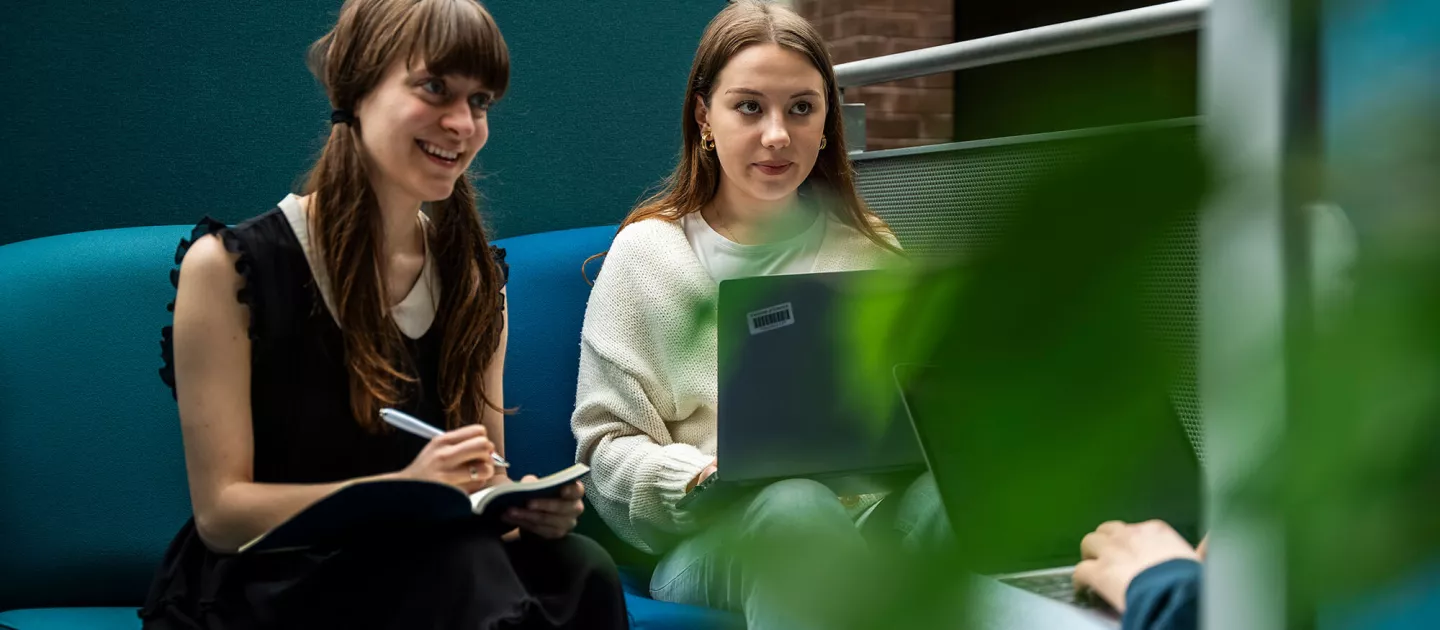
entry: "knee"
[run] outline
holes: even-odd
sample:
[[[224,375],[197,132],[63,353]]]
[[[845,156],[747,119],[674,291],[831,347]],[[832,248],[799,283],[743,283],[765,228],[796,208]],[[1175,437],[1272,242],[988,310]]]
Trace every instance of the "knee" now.
[[[624,627],[629,623],[626,614],[624,588],[619,572],[610,554],[594,540],[578,534],[571,534],[559,539],[548,542],[554,545],[549,570],[569,572],[571,580],[577,580],[581,587],[581,599],[577,613],[578,619],[591,627]]]
[[[839,523],[849,527],[849,518],[833,491],[819,482],[806,479],[787,479],[770,484],[760,491],[746,511],[745,522],[749,528],[795,530],[799,532],[811,531],[817,526]]]
[[[611,555],[599,543],[588,537],[577,534],[570,534],[555,542],[564,549],[561,553],[567,562],[586,573],[609,581],[619,582],[618,569]]]
[[[934,550],[948,549],[953,537],[950,521],[934,479],[930,473],[926,473],[914,482],[902,497],[894,525],[903,537],[903,546],[913,550]]]
[[[926,472],[917,479],[905,492],[901,502],[900,509],[901,514],[907,516],[916,521],[933,519],[944,516],[944,509],[935,480],[932,473]]]

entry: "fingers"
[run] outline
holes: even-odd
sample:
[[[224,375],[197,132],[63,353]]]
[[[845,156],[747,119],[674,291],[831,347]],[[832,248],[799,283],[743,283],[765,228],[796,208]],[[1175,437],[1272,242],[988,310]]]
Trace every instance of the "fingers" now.
[[[1082,539],[1081,544],[1082,559],[1090,559],[1097,558],[1102,551],[1111,545],[1113,539],[1124,534],[1127,526],[1123,521],[1107,521],[1098,526],[1096,530]]]
[[[472,424],[442,434],[432,439],[430,443],[443,446],[460,443],[474,438],[487,435],[485,427],[480,424]]]
[[[494,475],[494,466],[487,460],[464,463],[446,470],[445,477],[447,482],[459,487],[468,494],[484,489]]]
[[[1113,582],[1114,575],[1106,575],[1107,570],[1113,573],[1114,567],[1107,568],[1098,560],[1085,560],[1077,564],[1072,575],[1072,583],[1077,594],[1088,593],[1105,601],[1118,612],[1123,613],[1125,605],[1123,587],[1118,593],[1109,587]]]
[[[1100,557],[1101,553],[1109,546],[1110,537],[1108,533],[1104,533],[1100,531],[1096,531],[1086,535],[1082,540],[1080,544],[1082,559],[1087,560],[1091,560]]]
[[[1175,533],[1173,527],[1163,520],[1151,519],[1138,524],[1137,528],[1144,531],[1149,534],[1154,534]]]
[[[1087,559],[1076,565],[1072,577],[1072,583],[1077,593],[1089,590],[1093,590],[1095,573],[1098,569],[1098,561],[1093,559]]]
[[[577,518],[584,510],[583,502],[578,500],[556,499],[536,499],[529,502],[525,509],[534,512],[566,518]]]
[[[576,527],[577,523],[575,518],[560,517],[542,512],[520,509],[511,509],[506,512],[504,519],[509,523],[546,538],[559,538],[566,535]]]
[[[582,482],[578,481],[563,488],[561,492],[561,498],[573,501],[577,501],[583,498],[585,490]]]
[[[527,475],[524,475],[521,480],[522,482],[529,481],[537,481],[538,477],[536,475],[531,474]]]
[[[483,463],[487,466],[491,465],[491,456],[494,452],[494,445],[485,435],[478,435],[459,443],[441,447],[436,453],[437,457],[445,464],[449,466],[457,466],[465,462]]]
[[[549,499],[536,499],[529,502],[525,507],[529,510],[568,517],[575,517],[584,512],[584,507],[582,499],[584,495],[584,484],[578,481],[561,488],[559,498]]]

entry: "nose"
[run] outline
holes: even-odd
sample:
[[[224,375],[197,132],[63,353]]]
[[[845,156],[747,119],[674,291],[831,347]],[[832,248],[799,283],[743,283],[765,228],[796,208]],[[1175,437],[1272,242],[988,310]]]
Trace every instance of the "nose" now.
[[[460,99],[457,104],[451,105],[442,115],[440,123],[443,128],[461,139],[466,139],[473,135],[476,129],[476,121],[469,104]]]
[[[790,138],[783,112],[776,113],[766,116],[761,138],[762,143],[767,149],[776,150],[788,147]]]

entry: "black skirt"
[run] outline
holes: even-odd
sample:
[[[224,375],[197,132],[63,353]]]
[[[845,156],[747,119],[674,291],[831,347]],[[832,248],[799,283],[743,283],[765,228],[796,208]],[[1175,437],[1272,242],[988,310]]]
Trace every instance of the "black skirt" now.
[[[338,549],[254,555],[217,554],[205,547],[191,521],[172,543],[140,614],[145,630],[339,628],[475,629],[496,628],[626,628],[628,623],[619,576],[608,554],[592,540],[575,534],[556,540],[525,537],[508,543],[494,533],[464,527],[393,533],[366,543],[351,543]]]

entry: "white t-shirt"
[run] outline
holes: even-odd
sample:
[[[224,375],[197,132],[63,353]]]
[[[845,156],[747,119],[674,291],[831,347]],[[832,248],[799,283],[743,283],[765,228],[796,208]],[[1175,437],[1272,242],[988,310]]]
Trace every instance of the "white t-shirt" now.
[[[712,228],[699,212],[692,212],[679,219],[688,241],[702,266],[717,284],[723,280],[758,276],[808,273],[812,271],[825,234],[828,214],[818,211],[815,221],[804,232],[785,240],[766,244],[746,245],[733,242]]]
[[[426,226],[425,258],[419,278],[403,300],[391,308],[391,314],[402,334],[412,339],[418,339],[424,336],[436,319],[440,291],[438,271],[434,268],[428,242],[429,226],[428,218],[421,212],[418,219]],[[330,281],[324,264],[309,238],[307,215],[301,205],[301,197],[289,194],[277,204],[287,219],[306,256],[314,280],[329,313],[334,317],[335,307]]]

